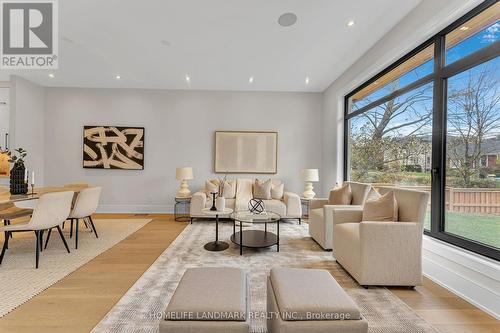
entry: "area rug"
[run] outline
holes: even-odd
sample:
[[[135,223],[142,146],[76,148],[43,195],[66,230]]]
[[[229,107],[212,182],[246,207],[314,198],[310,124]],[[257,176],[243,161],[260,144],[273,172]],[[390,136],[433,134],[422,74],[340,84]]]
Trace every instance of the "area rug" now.
[[[35,270],[35,237],[34,233],[25,234],[15,233],[14,238],[9,241],[9,248],[0,267],[0,318],[60,280],[141,228],[148,223],[151,219],[103,219],[94,221],[99,237],[98,239],[80,222],[79,242],[77,251],[74,247],[74,238],[69,239],[69,225],[67,224],[64,231],[71,253],[67,253],[57,231],[53,230],[47,249],[41,252],[39,268]],[[0,242],[3,246],[3,234]]]
[[[300,225],[290,222],[282,223],[280,230],[280,253],[276,252],[275,247],[260,250],[244,249],[243,255],[239,256],[239,248],[231,242],[230,249],[220,252],[208,252],[202,247],[206,243],[214,240],[215,224],[210,222],[196,222],[187,227],[91,332],[98,333],[123,332],[158,332],[159,321],[180,279],[187,268],[206,266],[227,266],[244,268],[249,274],[251,301],[251,310],[254,315],[251,321],[251,332],[267,332],[264,314],[266,310],[266,277],[272,267],[282,266],[327,269],[355,301],[368,321],[370,333],[411,333],[438,332],[410,309],[407,305],[385,288],[362,289],[335,261],[331,252],[324,252],[308,235],[307,224]],[[224,222],[219,228],[221,239],[228,241],[232,231],[232,225]]]

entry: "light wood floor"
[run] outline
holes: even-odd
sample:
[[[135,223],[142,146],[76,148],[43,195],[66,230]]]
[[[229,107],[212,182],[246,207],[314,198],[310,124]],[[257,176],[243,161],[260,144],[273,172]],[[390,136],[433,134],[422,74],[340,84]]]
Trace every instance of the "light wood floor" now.
[[[0,332],[35,332],[40,333],[77,332],[89,332],[154,261],[170,244],[184,228],[186,223],[174,222],[170,215],[137,215],[108,214],[98,215],[94,218],[153,218],[153,221],[112,248],[94,259],[73,273],[0,320]],[[424,285],[413,290],[402,288],[391,288],[392,292],[402,300],[419,315],[444,333],[500,333],[500,322],[426,278]]]

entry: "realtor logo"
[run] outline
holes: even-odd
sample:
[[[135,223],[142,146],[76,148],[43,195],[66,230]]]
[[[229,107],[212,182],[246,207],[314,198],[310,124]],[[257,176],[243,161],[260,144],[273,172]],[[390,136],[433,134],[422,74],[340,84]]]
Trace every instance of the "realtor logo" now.
[[[0,16],[2,20],[1,29],[1,47],[0,54],[1,58],[0,67],[3,69],[57,69],[58,65],[58,29],[57,0],[33,0],[29,1],[15,0],[0,0]]]

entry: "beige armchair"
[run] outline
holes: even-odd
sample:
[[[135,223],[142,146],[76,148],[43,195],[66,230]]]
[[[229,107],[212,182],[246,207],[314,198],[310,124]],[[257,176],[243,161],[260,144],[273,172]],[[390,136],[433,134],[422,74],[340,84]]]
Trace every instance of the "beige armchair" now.
[[[351,204],[347,206],[333,205],[328,205],[328,199],[312,199],[309,208],[309,234],[324,250],[332,250],[332,240],[334,219],[333,210],[336,208],[345,207],[349,207],[349,209],[362,210],[362,207],[371,188],[372,185],[354,182],[345,182],[350,184],[352,195],[352,199]]]
[[[392,222],[362,221],[362,210],[355,211],[342,208],[334,209],[333,244],[333,254],[337,261],[357,280],[360,285],[412,286],[421,285],[422,281],[422,246],[423,226],[429,197],[429,193],[411,190],[388,188],[381,188],[378,192],[385,193],[390,190],[394,190],[398,206],[399,222]]]

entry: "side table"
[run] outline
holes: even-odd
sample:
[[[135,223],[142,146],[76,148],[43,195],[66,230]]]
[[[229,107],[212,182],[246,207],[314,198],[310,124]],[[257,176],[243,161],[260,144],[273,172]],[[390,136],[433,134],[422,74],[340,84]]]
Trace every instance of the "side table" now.
[[[203,214],[211,217],[215,216],[216,224],[215,237],[215,241],[205,244],[204,248],[208,251],[221,251],[226,250],[229,246],[229,244],[225,242],[221,241],[219,241],[219,234],[218,230],[219,224],[219,215],[228,215],[232,213],[233,213],[233,209],[227,208],[223,211],[213,211],[209,208],[205,208],[201,210]]]
[[[184,222],[188,222],[191,220],[189,214],[190,210],[191,196],[187,197],[175,197],[174,212],[174,217],[175,221]]]
[[[309,210],[310,200],[312,200],[307,198],[301,197],[300,200],[301,200],[302,210],[302,218],[307,219],[308,219],[309,215]]]

